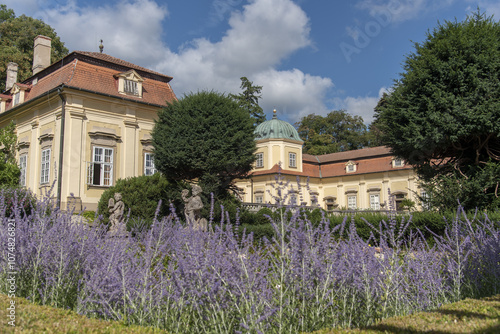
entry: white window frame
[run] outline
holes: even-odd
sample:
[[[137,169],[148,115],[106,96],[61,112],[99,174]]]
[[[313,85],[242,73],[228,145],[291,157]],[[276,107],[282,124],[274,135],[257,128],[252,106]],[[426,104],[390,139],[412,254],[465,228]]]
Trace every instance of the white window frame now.
[[[421,190],[420,195],[420,197],[423,199],[422,204],[422,208],[425,210],[430,210],[431,208],[431,206],[429,202],[427,201],[430,199],[429,195],[425,190]]]
[[[256,156],[256,168],[260,168],[264,167],[264,158],[263,153],[257,153]]]
[[[380,210],[380,194],[370,194],[370,206],[372,210]]]
[[[48,184],[50,180],[50,166],[51,152],[51,148],[47,148],[42,150],[41,155],[41,165],[40,180],[40,184]]]
[[[263,195],[256,195],[255,198],[255,203],[263,203]]]
[[[139,87],[138,82],[133,80],[127,79],[125,77],[124,81],[123,86],[124,84],[124,92],[128,94],[137,95],[138,97],[139,93]]]
[[[296,153],[289,153],[289,167],[297,167],[296,162]]]
[[[154,175],[156,172],[157,171],[154,164],[154,160],[153,153],[147,152],[145,152],[144,155],[144,175]]]
[[[18,105],[20,102],[20,91],[18,91],[18,92],[14,94],[13,105],[14,106]]]
[[[393,167],[402,167],[404,166],[404,162],[403,159],[396,158],[394,159],[393,160]]]
[[[356,167],[356,163],[352,161],[348,161],[345,165],[346,165],[346,173],[351,173],[356,172],[357,168]]]
[[[27,154],[21,154],[19,158],[20,177],[20,186],[26,186],[26,180],[27,162]]]
[[[353,210],[357,209],[357,195],[348,195],[347,197],[348,209]]]
[[[114,149],[109,147],[97,146],[93,146],[92,151],[92,162],[89,163],[87,169],[88,173],[87,184],[95,186],[101,186],[108,187],[113,186],[114,160]]]

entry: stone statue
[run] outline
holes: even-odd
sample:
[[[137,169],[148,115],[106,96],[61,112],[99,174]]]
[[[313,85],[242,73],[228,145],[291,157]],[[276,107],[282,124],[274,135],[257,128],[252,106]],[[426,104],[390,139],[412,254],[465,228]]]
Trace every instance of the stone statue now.
[[[110,214],[109,220],[111,225],[109,232],[114,235],[120,234],[126,232],[126,227],[123,221],[123,217],[125,208],[125,206],[122,200],[122,197],[120,193],[114,193],[114,199],[110,198],[108,202],[108,207]]]
[[[199,195],[202,191],[201,187],[197,185],[193,185],[192,190],[192,196],[188,198],[189,190],[185,188],[181,193],[181,197],[185,203],[184,214],[185,212],[186,223],[191,226],[195,229],[198,229],[203,231],[207,231],[207,220],[201,217],[201,210],[203,207],[203,203]]]

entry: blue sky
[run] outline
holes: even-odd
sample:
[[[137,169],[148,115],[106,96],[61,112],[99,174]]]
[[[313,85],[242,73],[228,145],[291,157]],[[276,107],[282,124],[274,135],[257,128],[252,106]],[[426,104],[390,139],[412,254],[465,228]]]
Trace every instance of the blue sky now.
[[[269,118],[276,107],[279,117],[293,123],[311,113],[326,115],[330,110],[345,109],[351,114],[362,116],[367,124],[372,121],[373,109],[382,93],[388,90],[399,76],[405,56],[412,52],[414,43],[424,41],[427,32],[446,20],[462,20],[478,7],[488,15],[493,15],[497,21],[500,16],[500,2],[490,0],[440,0],[357,0],[353,1],[313,0],[129,0],[122,1],[70,0],[3,0],[2,3],[13,9],[17,15],[25,14],[43,20],[54,28],[69,50],[98,51],[99,40],[104,39],[105,53],[175,77],[171,83],[175,93],[180,99],[185,93],[208,90],[230,93],[240,93],[240,77],[246,76],[256,85],[263,86],[261,105]]]

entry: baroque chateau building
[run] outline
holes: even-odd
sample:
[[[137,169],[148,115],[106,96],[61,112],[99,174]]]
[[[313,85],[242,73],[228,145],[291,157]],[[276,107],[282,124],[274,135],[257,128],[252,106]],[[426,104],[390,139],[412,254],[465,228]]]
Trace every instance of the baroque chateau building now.
[[[249,179],[236,182],[243,202],[274,204],[277,193],[276,185],[277,177],[282,182],[288,182],[288,199],[285,203],[291,202],[308,206],[318,206],[329,211],[341,209],[353,210],[358,209],[380,210],[388,208],[389,198],[389,191],[394,195],[396,207],[400,207],[402,201],[406,198],[418,203],[418,188],[416,176],[413,169],[402,160],[392,156],[388,147],[382,146],[315,156],[302,153],[302,142],[296,129],[290,124],[277,118],[275,110],[273,118],[258,125],[255,131],[257,144],[256,163]]]
[[[6,89],[0,96],[0,129],[6,126],[12,121],[16,124],[17,155],[21,172],[20,183],[40,196],[50,193],[55,203],[62,208],[95,210],[103,191],[115,184],[118,179],[155,173],[151,133],[158,111],[176,98],[170,85],[171,77],[102,53],[74,51],[56,63],[50,64],[51,39],[44,36],[35,38],[33,76],[22,82],[17,82],[17,63],[8,63]],[[275,113],[272,119],[261,124],[256,129],[257,149],[255,167],[248,179],[236,181],[242,201],[249,203],[273,203],[275,176],[281,174],[294,188],[291,194],[300,203],[319,206],[328,210],[344,208],[381,209],[388,200],[388,190],[395,194],[397,203],[406,198],[416,201],[417,183],[413,169],[401,160],[394,158],[386,146],[315,156],[302,153],[302,141],[292,125],[277,118]]]

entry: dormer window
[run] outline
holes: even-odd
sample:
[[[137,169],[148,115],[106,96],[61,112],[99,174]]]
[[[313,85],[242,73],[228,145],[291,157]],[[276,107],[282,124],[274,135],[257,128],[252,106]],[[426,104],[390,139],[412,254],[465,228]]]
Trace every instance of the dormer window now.
[[[357,167],[355,162],[351,160],[352,161],[348,161],[345,165],[346,165],[346,172],[349,173],[356,172]]]
[[[139,97],[142,97],[142,84],[144,80],[135,70],[129,70],[129,71],[122,73],[114,75],[118,80],[118,91],[120,94]]]
[[[124,89],[125,93],[135,95],[139,95],[138,92],[138,83],[134,81],[126,79],[124,81]]]
[[[29,89],[28,85],[21,84],[15,83],[11,90],[12,98],[12,107],[16,106],[24,102],[25,98],[25,91]]]
[[[404,165],[404,161],[401,159],[396,158],[392,160],[393,167],[403,167]]]

